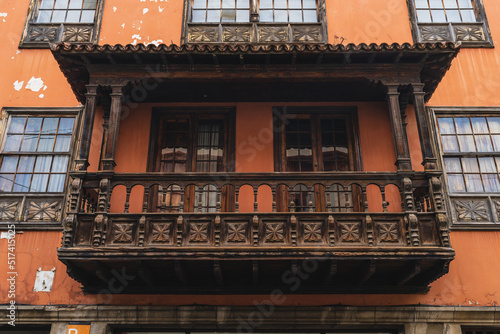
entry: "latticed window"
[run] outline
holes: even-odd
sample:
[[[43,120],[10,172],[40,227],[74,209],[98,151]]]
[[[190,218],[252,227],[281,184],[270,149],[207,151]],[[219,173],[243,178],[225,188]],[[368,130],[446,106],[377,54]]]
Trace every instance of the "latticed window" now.
[[[2,150],[0,169],[0,192],[31,192],[56,193],[63,192],[69,160],[71,143],[75,117],[36,117],[14,116],[10,118]]]
[[[70,23],[93,23],[97,6],[97,0],[40,0],[39,9],[36,18],[36,22],[46,23],[50,22],[59,23],[69,22]]]
[[[476,19],[472,0],[414,0],[417,13],[418,22],[428,23],[433,22],[439,23],[444,22],[476,22]]]

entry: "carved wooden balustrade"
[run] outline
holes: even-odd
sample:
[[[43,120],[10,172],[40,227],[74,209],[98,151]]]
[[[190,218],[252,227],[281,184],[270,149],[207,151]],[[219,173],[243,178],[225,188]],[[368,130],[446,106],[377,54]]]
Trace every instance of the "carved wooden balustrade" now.
[[[429,283],[445,273],[454,254],[450,247],[446,215],[442,203],[441,184],[437,176],[421,173],[396,173],[351,172],[347,173],[269,173],[247,174],[233,173],[212,175],[197,173],[171,174],[154,173],[140,174],[73,174],[62,247],[58,257],[67,264],[69,273],[83,284],[87,292],[97,291],[113,277],[113,273],[124,268],[134,276],[134,281],[127,284],[126,292],[206,292],[221,289],[229,292],[248,291],[262,292],[284,284],[287,268],[291,270],[291,277],[296,277],[305,261],[314,260],[307,280],[301,284],[303,292],[388,292],[424,291]],[[388,198],[401,198],[401,204],[389,203]],[[266,188],[268,204],[261,193]],[[246,212],[240,209],[245,203]]]

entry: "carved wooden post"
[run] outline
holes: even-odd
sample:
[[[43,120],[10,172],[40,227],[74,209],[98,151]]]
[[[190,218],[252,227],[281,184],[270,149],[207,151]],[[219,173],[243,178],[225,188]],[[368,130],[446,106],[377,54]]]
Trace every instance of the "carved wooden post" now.
[[[417,123],[420,142],[423,160],[422,164],[426,170],[432,170],[437,168],[437,160],[434,154],[430,136],[430,132],[429,127],[426,116],[425,109],[425,93],[423,90],[424,84],[420,83],[411,84],[413,92],[413,99],[415,112]]]
[[[250,22],[258,22],[259,20],[259,10],[258,1],[256,0],[251,0],[251,9],[250,18]]]
[[[75,169],[79,171],[85,171],[89,165],[88,160],[91,142],[92,133],[93,129],[96,103],[97,91],[98,85],[89,84],[87,85],[86,102],[84,113],[82,132],[80,147],[77,157],[75,160]]]
[[[408,140],[405,134],[401,115],[399,99],[398,85],[387,85],[388,90],[387,95],[390,117],[393,134],[394,142],[396,153],[396,165],[399,170],[411,170],[411,163],[408,145]]]
[[[115,85],[111,87],[112,91],[110,95],[111,95],[111,103],[109,123],[109,128],[107,133],[107,137],[105,149],[105,153],[103,161],[103,170],[113,172],[116,165],[115,158],[117,142],[118,139],[119,125],[121,113],[121,109],[122,85]]]

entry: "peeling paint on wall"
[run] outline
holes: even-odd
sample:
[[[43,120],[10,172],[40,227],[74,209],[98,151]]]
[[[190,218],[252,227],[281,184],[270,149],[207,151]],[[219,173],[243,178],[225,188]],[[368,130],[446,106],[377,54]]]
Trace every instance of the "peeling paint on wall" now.
[[[44,83],[42,79],[40,78],[38,78],[32,77],[28,82],[25,87],[25,89],[28,89],[34,92],[36,92],[40,91],[40,89],[44,88],[45,91],[46,87],[45,85],[44,87]]]
[[[13,85],[14,85],[14,89],[18,91],[21,89],[22,89],[24,82],[25,81],[20,81],[20,82],[16,80]]]
[[[148,8],[144,8],[143,11],[143,15],[147,13],[149,10]]]

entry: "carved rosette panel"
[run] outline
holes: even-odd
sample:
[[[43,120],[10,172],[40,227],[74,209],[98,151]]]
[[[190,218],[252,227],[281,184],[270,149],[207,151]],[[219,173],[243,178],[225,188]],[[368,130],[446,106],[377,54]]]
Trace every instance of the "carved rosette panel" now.
[[[91,40],[93,30],[93,26],[65,26],[63,35],[62,40],[64,42],[83,42],[81,43],[90,42]]]
[[[0,221],[12,221],[17,220],[18,213],[20,206],[20,200],[7,200],[3,198],[1,199],[0,200]]]
[[[227,223],[226,232],[226,238],[227,242],[232,243],[243,243],[247,242],[247,234],[248,236],[247,230],[248,224],[243,222],[229,222],[231,223]]]
[[[322,42],[323,38],[322,27],[320,26],[292,26],[293,36],[293,42]]]
[[[432,26],[420,26],[420,30],[421,36],[423,41],[450,41],[451,37],[449,29],[447,26],[436,26],[430,25]]]
[[[43,200],[35,199],[30,199],[26,205],[25,214],[25,220],[28,221],[58,222],[60,220],[61,212],[61,208],[62,204],[60,199],[47,199]]]
[[[172,223],[152,223],[151,228],[151,242],[153,243],[170,244],[171,242],[171,237]]]
[[[483,28],[482,26],[470,25],[458,25],[454,26],[455,36],[456,34],[457,41],[485,41],[486,39]]]
[[[57,40],[58,34],[58,28],[50,25],[45,26],[37,25],[31,25],[28,33],[27,40],[31,42],[53,42]]]
[[[285,241],[285,223],[283,222],[280,222],[276,223],[264,223],[264,242],[269,243],[284,243]]]
[[[112,234],[112,243],[132,243],[133,239],[133,224],[131,223],[115,223],[114,225],[113,223]]]
[[[214,27],[208,26],[201,26],[199,27],[189,27],[188,36],[188,41],[197,43],[202,42],[219,42],[219,30],[218,26]]]
[[[500,199],[493,199],[493,203],[495,207],[496,217],[497,217],[497,221],[500,221]]]
[[[289,42],[289,32],[287,26],[266,26],[264,27],[259,27],[258,32],[259,42]]]
[[[209,239],[209,223],[191,223],[189,226],[189,241],[193,243],[208,243]]]
[[[339,226],[340,230],[340,234],[339,234],[341,242],[360,242],[361,240],[361,234],[360,223],[340,223]]]
[[[229,26],[225,26],[224,28],[223,26],[223,42],[229,43],[230,42],[241,42],[246,43],[250,42],[251,36],[251,27],[247,26],[239,26],[233,27]]]
[[[485,200],[480,200],[458,199],[454,201],[454,207],[457,219],[461,221],[477,222],[492,221],[488,212],[488,206]]]
[[[323,230],[323,223],[309,222],[304,222],[303,224],[302,222],[303,230],[303,239],[304,243],[321,243],[323,240],[324,235]]]
[[[384,223],[377,223],[379,242],[382,243],[394,243],[399,241],[399,237],[398,224],[395,222],[388,222]]]

